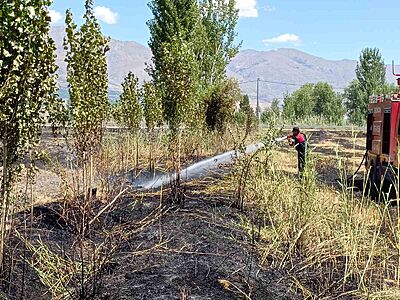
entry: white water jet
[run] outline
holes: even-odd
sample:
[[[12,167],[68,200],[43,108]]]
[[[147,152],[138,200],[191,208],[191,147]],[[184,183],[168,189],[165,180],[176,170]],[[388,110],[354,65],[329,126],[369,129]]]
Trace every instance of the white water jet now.
[[[181,171],[180,174],[180,178],[182,181],[186,181],[194,179],[208,175],[210,172],[215,171],[219,169],[221,165],[233,162],[234,160],[238,158],[243,154],[250,154],[256,152],[256,151],[265,147],[265,144],[261,143],[256,143],[246,147],[244,153],[239,153],[241,152],[235,150],[223,153],[213,157],[196,163]],[[160,176],[148,181],[143,183],[140,188],[142,190],[146,190],[157,189],[163,186],[167,185],[177,177],[175,172],[175,174],[168,174]],[[282,141],[286,139],[286,137],[283,137],[273,140],[277,143]]]

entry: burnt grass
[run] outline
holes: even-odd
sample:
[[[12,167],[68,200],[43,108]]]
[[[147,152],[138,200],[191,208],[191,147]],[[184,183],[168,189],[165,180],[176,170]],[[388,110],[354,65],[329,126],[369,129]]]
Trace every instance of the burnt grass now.
[[[240,219],[244,214],[231,206],[231,200],[221,195],[211,195],[197,192],[205,189],[201,183],[186,187],[184,204],[174,205],[168,201],[168,190],[160,202],[160,194],[138,195],[124,198],[88,228],[83,238],[79,232],[80,214],[61,203],[47,204],[19,214],[15,217],[15,227],[22,237],[12,236],[6,259],[6,267],[3,275],[2,290],[9,299],[53,299],[47,287],[43,285],[37,273],[28,262],[33,257],[38,257],[21,241],[25,237],[32,245],[38,245],[39,240],[60,257],[73,259],[79,262],[82,254],[86,260],[93,255],[95,245],[101,245],[101,250],[97,255],[97,271],[90,274],[83,284],[79,273],[65,284],[71,289],[70,298],[75,299],[245,299],[302,299],[292,286],[286,270],[272,267],[265,268],[260,266],[258,253],[252,244],[252,238],[239,225]],[[90,217],[95,216],[105,204],[93,200]]]
[[[82,255],[85,261],[94,261],[95,271],[85,274],[83,285],[81,274],[76,274],[65,283],[65,288],[70,289],[70,299],[209,299],[213,300],[244,299],[302,299],[307,296],[295,281],[314,294],[321,297],[335,298],[346,290],[355,290],[356,286],[349,280],[344,288],[341,283],[345,258],[334,265],[310,269],[303,265],[307,258],[299,256],[284,264],[276,263],[273,257],[268,257],[266,264],[260,265],[260,254],[253,237],[240,224],[242,218],[251,218],[250,213],[232,207],[233,196],[207,193],[204,185],[215,184],[215,179],[193,182],[186,186],[184,203],[177,205],[168,200],[170,195],[167,189],[161,197],[159,193],[142,194],[131,190],[100,217],[81,234],[82,213],[79,208],[58,202],[34,207],[32,211],[20,212],[14,219],[14,228],[21,236],[12,235],[8,244],[4,268],[1,274],[0,286],[2,293],[10,299],[53,299],[48,287],[43,284],[37,272],[29,262],[39,257],[23,242],[23,238],[37,247],[42,243],[62,259],[71,259],[79,265]],[[94,198],[85,217],[90,221],[106,204]],[[331,133],[317,132],[312,135],[317,142],[331,137]],[[342,133],[343,138],[351,138],[351,133]],[[326,166],[331,174],[333,168]],[[61,270],[56,277],[64,274]],[[98,252],[93,251],[97,246]]]

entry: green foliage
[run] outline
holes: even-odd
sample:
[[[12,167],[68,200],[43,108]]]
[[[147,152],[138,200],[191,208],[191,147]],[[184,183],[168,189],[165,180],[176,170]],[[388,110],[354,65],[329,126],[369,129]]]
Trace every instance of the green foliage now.
[[[338,94],[333,90],[332,86],[327,83],[320,82],[315,85],[313,89],[314,108],[313,111],[315,116],[321,117],[326,120],[330,123],[335,124],[340,124],[343,122],[345,113],[342,96]]]
[[[350,122],[356,125],[361,125],[365,124],[366,119],[367,107],[365,100],[369,98],[365,96],[365,95],[360,86],[359,80],[354,79],[344,91],[345,100],[345,104],[349,118]]]
[[[313,91],[313,84],[306,84],[292,94],[285,97],[284,101],[283,112],[285,117],[292,121],[313,115],[314,106]]]
[[[356,73],[357,79],[351,82],[345,91],[345,104],[348,111],[349,118],[352,123],[360,125],[365,123],[369,101],[369,97],[375,94],[390,92],[391,87],[385,83],[385,65],[378,48],[367,48],[362,50],[359,61],[356,68]]]
[[[191,125],[196,122],[197,117],[196,114],[200,107],[198,95],[199,86],[198,85],[198,66],[195,54],[193,51],[192,44],[178,38],[170,43],[163,44],[163,54],[161,58],[162,64],[159,70],[159,86],[162,93],[162,104],[164,117],[174,135],[182,125]]]
[[[153,54],[153,65],[149,71],[155,85],[159,91],[162,101],[163,117],[168,124],[174,136],[183,125],[193,125],[199,118],[199,114],[195,114],[201,107],[199,101],[199,64],[197,54],[196,33],[198,33],[199,23],[199,12],[196,0],[152,0],[149,5],[153,14],[153,19],[148,22],[151,35],[149,45]]]
[[[238,11],[235,7],[235,0],[202,0],[199,5],[201,20],[201,33],[198,39],[199,43],[199,53],[198,55],[201,66],[201,72],[200,76],[204,86],[211,85],[222,82],[226,76],[226,68],[232,58],[236,56],[239,51],[240,45],[235,45],[235,39],[237,36],[235,29],[239,18]]]
[[[342,96],[335,93],[331,85],[321,82],[316,84],[306,84],[292,94],[285,97],[284,102],[284,116],[291,122],[301,121],[310,117],[317,117],[324,120],[328,123],[333,124],[342,124],[344,120],[345,109],[344,108]]]
[[[143,113],[142,108],[140,102],[140,92],[139,88],[138,79],[133,73],[129,72],[127,76],[122,84],[123,90],[119,100],[115,103],[114,108],[114,112],[116,121],[121,125],[125,127],[134,132],[140,129]]]
[[[396,93],[399,93],[399,86],[398,86],[394,84],[390,84],[386,83],[380,88],[379,92],[380,94],[389,95]]]
[[[233,120],[235,110],[235,106],[239,101],[243,100],[238,82],[232,79],[229,79],[224,82],[216,85],[210,92],[205,99],[206,107],[206,121],[207,127],[211,130],[217,130],[221,132],[225,130],[227,124]]]
[[[265,109],[263,113],[261,115],[261,121],[265,124],[276,124],[277,120],[279,120],[282,114],[282,113],[279,106],[280,105],[279,100],[275,98],[272,102],[270,107]]]
[[[49,37],[50,19],[46,7],[50,5],[52,1],[22,1],[18,2],[5,0],[1,2],[0,11],[0,36],[4,37],[0,39],[0,139],[4,147],[8,148],[5,159],[11,173],[17,167],[16,163],[22,159],[28,149],[35,145],[40,135],[41,127],[46,121],[45,115],[49,113],[49,108],[59,109],[61,101],[56,94],[56,68],[54,56],[55,45],[53,40]]]
[[[153,82],[145,82],[142,88],[142,102],[145,120],[147,128],[152,131],[156,126],[161,125],[163,121],[163,117],[162,104],[160,96]]]
[[[281,113],[280,104],[278,99],[274,98],[271,104],[270,109],[273,114],[277,117],[280,117]]]
[[[365,94],[366,98],[366,103],[368,103],[369,96],[371,96],[376,93],[379,93],[381,89],[385,84],[385,65],[380,52],[377,48],[366,48],[362,50],[360,56],[359,61],[356,68],[356,76],[360,84],[361,91]]]
[[[53,40],[49,37],[50,19],[47,8],[53,1],[43,0],[30,1],[26,0],[17,1],[9,0],[1,0],[0,5],[0,137],[0,159],[2,167],[2,173],[0,189],[1,193],[0,197],[1,201],[0,212],[1,221],[0,230],[0,265],[3,260],[3,249],[6,229],[6,224],[10,210],[10,198],[9,193],[13,182],[21,170],[21,163],[27,152],[35,146],[39,139],[42,126],[49,120],[47,116],[51,116],[50,121],[56,121],[52,111],[62,111],[61,101],[56,94],[56,69],[54,53],[55,47]]]
[[[84,15],[85,22],[78,31],[77,26],[73,21],[72,12],[68,10],[66,16],[66,29],[67,37],[64,42],[64,46],[67,51],[66,61],[67,63],[67,80],[69,84],[71,124],[74,130],[75,143],[76,149],[81,157],[86,153],[91,154],[98,146],[102,137],[102,125],[109,111],[107,68],[106,57],[106,52],[109,51],[109,40],[102,35],[100,27],[93,13],[92,0],[86,0],[86,11]]]
[[[243,95],[240,100],[239,107],[239,111],[235,114],[235,118],[238,124],[244,126],[248,132],[249,132],[257,127],[258,121],[253,109],[250,104],[250,100],[248,95]]]
[[[238,14],[234,0],[202,0],[199,4],[194,0],[153,0],[149,5],[153,13],[153,19],[148,22],[151,35],[149,45],[153,54],[153,66],[148,70],[163,100],[164,119],[175,128],[184,119],[192,123],[201,124],[204,120],[204,112],[214,109],[205,107],[211,102],[204,100],[217,89],[214,85],[222,83],[226,77],[226,67],[234,56],[238,53],[239,45],[235,45],[236,34],[235,29],[238,19]],[[191,104],[183,105],[182,108],[174,107],[174,101],[165,97],[169,92],[170,86],[165,84],[165,80],[172,81],[166,77],[165,72],[171,75],[176,72],[187,73],[188,86],[197,87],[191,91],[192,96],[184,96],[190,100]],[[167,70],[165,64],[166,52],[170,57],[172,52],[178,55],[177,59],[188,62],[191,72],[179,71],[175,65],[173,70]],[[191,112],[187,117],[179,117],[180,113],[175,113],[179,110]],[[181,58],[179,52],[185,53]],[[198,110],[194,116],[193,109]],[[181,94],[187,93],[182,91]]]
[[[163,58],[165,55],[165,45],[169,44],[170,45],[179,40],[184,43],[190,43],[195,40],[199,22],[199,13],[196,0],[152,0],[149,5],[154,18],[147,22],[150,32],[150,37],[149,46],[152,51],[153,57],[153,66],[149,71],[156,83],[160,81],[160,73],[163,66]]]

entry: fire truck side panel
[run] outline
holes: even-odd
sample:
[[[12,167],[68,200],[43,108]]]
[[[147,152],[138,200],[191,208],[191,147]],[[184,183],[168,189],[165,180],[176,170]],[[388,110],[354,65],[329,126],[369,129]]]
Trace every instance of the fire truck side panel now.
[[[399,144],[399,132],[400,126],[399,122],[400,118],[400,102],[395,101],[397,102],[392,102],[391,119],[391,134],[390,139],[391,143],[390,152],[390,161],[394,163],[395,166],[398,166],[398,162],[397,160],[398,156]]]
[[[381,154],[382,140],[381,141],[382,133],[382,104],[380,103],[375,103],[370,106],[372,106],[373,114],[373,118],[372,139],[372,153],[376,154],[377,155]]]

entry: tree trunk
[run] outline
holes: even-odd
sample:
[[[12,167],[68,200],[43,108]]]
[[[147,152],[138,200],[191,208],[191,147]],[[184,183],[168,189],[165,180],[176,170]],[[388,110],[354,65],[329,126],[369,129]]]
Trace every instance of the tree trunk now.
[[[7,143],[5,139],[3,141],[3,168],[1,186],[1,212],[0,235],[0,270],[3,270],[4,248],[7,228],[6,227],[8,216],[8,192],[7,194],[8,186],[8,176],[7,171],[8,167],[7,162]]]

